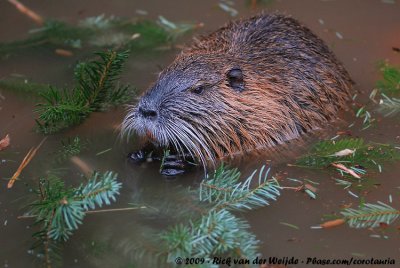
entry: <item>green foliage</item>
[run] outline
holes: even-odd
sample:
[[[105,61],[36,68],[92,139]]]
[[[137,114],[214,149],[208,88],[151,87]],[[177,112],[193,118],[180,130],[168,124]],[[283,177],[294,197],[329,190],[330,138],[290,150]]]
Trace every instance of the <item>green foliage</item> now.
[[[198,27],[199,26],[191,23],[175,23],[169,20],[162,16],[159,16],[159,18],[157,22],[159,26],[160,26],[168,33],[168,37],[169,39],[174,41],[176,39],[180,36]]]
[[[176,24],[171,22],[171,25],[176,25],[176,28],[171,29],[162,24],[157,23],[150,21],[138,21],[110,16],[112,17],[101,16],[87,18],[79,22],[78,25],[71,25],[64,22],[53,20],[46,21],[44,27],[30,31],[30,35],[27,39],[6,43],[0,43],[0,55],[6,55],[22,49],[36,47],[46,45],[54,48],[61,47],[79,48],[88,46],[101,47],[122,47],[126,49],[151,49],[174,40],[179,36],[194,28],[194,24]]]
[[[252,8],[256,7],[253,5],[261,5],[265,6],[273,4],[276,1],[274,0],[246,0],[246,6],[252,7]]]
[[[67,188],[61,179],[55,176],[51,176],[47,178],[41,179],[38,193],[39,199],[30,205],[31,209],[29,212],[30,215],[35,215],[37,223],[43,223],[43,229],[47,234],[52,240],[67,240],[74,230],[78,229],[78,225],[82,224],[83,219],[87,210],[94,209],[98,206],[100,207],[105,204],[109,205],[119,193],[121,183],[117,183],[116,174],[109,172],[103,173],[105,174],[94,173],[87,183],[81,185],[77,188]]]
[[[148,21],[140,21],[134,24],[127,24],[123,26],[126,30],[133,34],[136,34],[140,37],[128,43],[128,47],[133,50],[141,50],[151,48],[165,44],[173,40],[170,34],[162,27],[154,22]]]
[[[95,53],[100,60],[80,63],[75,69],[75,76],[77,84],[77,90],[81,92],[85,101],[92,111],[104,110],[111,106],[119,105],[129,100],[131,96],[128,86],[120,86],[116,83],[122,71],[125,62],[129,55],[129,51],[118,52],[110,50],[106,52]]]
[[[378,110],[386,116],[393,116],[397,115],[400,111],[400,100],[399,98],[391,97],[386,96],[383,92],[382,94],[381,93],[382,97],[383,97],[380,102],[380,106],[379,106]]]
[[[353,166],[360,165],[364,167],[374,167],[379,168],[378,162],[383,161],[389,161],[397,159],[400,159],[400,151],[392,146],[391,145],[370,143],[366,144],[361,138],[356,139],[354,138],[344,138],[344,139],[333,141],[332,140],[319,142],[314,145],[310,153],[297,160],[297,164],[301,166],[316,168],[323,168],[328,166],[333,163],[344,163]],[[334,154],[346,149],[354,150],[354,152],[350,154],[342,156],[337,156]]]
[[[34,47],[46,45],[52,45],[53,47],[69,45],[75,43],[73,42],[82,38],[88,38],[94,33],[90,30],[73,26],[60,21],[54,21],[50,20],[45,22],[44,26],[42,28],[31,30],[27,39],[6,43],[0,43],[0,55],[4,55],[10,53],[20,50],[29,48]]]
[[[110,50],[105,52],[96,53],[100,60],[95,60],[78,64],[75,69],[76,87],[70,90],[59,90],[53,87],[41,94],[45,102],[37,104],[36,112],[40,114],[37,121],[40,130],[46,133],[52,133],[73,125],[81,123],[91,112],[102,111],[127,101],[132,97],[132,91],[129,86],[120,86],[116,83],[121,73],[124,63],[128,56],[128,52],[118,52]]]
[[[239,181],[241,173],[236,169],[226,169],[222,164],[214,173],[212,178],[206,178],[201,184],[198,193],[200,202],[206,204],[208,209],[201,214],[199,218],[191,219],[187,225],[177,225],[166,232],[162,234],[161,238],[165,245],[168,262],[173,263],[176,257],[200,257],[210,261],[215,256],[221,256],[228,255],[233,257],[252,258],[256,256],[259,242],[253,234],[249,231],[250,227],[246,221],[235,216],[230,210],[241,211],[246,209],[250,210],[256,208],[268,205],[270,200],[275,200],[279,193],[280,188],[276,181],[267,179],[269,169],[265,170],[264,165],[258,173],[258,183],[252,190],[250,186],[253,181],[257,171],[255,171],[243,182]],[[210,267],[209,263],[204,263],[195,267]]]
[[[366,106],[363,106],[357,110],[356,113],[356,117],[358,118],[362,118],[363,120],[362,125],[363,123],[363,127],[362,130],[364,130],[368,128],[375,122],[375,118],[373,118],[371,114],[366,108]]]
[[[236,169],[226,170],[222,164],[215,172],[213,179],[203,181],[200,186],[200,201],[212,203],[217,209],[225,208],[237,210],[242,210],[246,209],[250,210],[259,207],[269,205],[268,200],[276,200],[277,196],[279,196],[279,184],[275,181],[267,180],[269,169],[264,172],[265,166],[262,167],[258,175],[258,185],[253,189],[249,188],[256,172],[255,170],[243,183],[239,181],[241,173]]]
[[[57,153],[56,159],[60,162],[65,161],[65,160],[70,158],[73,156],[79,155],[84,147],[85,147],[85,144],[81,142],[81,139],[77,136],[73,138],[74,139],[69,138],[66,140],[61,141],[62,145],[62,147]]]
[[[384,62],[383,62],[379,65],[382,76],[382,79],[378,81],[377,80],[376,87],[379,89],[384,92],[389,93],[397,93],[397,95],[400,91],[400,69],[394,66],[390,66],[390,65]]]
[[[357,228],[373,228],[378,227],[382,223],[390,224],[400,217],[400,211],[395,209],[388,205],[381,202],[376,203],[378,204],[369,204],[371,203],[364,204],[357,209],[349,208],[344,209],[341,213],[345,218],[350,227]]]
[[[121,188],[121,184],[116,181],[117,175],[112,172],[107,172],[102,175],[98,173],[94,173],[91,179],[85,184],[81,184],[74,192],[75,198],[79,198],[82,203],[82,207],[86,210],[92,209],[92,210],[96,208],[96,206],[101,207],[104,205],[110,205],[112,201],[116,201],[116,195],[119,194],[119,189]]]
[[[74,89],[71,92],[65,89],[61,90],[52,87],[46,92],[41,94],[45,102],[37,104],[35,112],[39,113],[38,121],[36,121],[41,131],[47,134],[56,132],[67,127],[81,123],[91,112],[90,107],[86,103],[81,91]]]
[[[398,114],[400,110],[400,99],[398,98],[400,91],[400,68],[388,65],[385,61],[384,63],[380,63],[380,69],[382,76],[381,80],[377,81],[376,86],[381,92],[382,97],[379,102],[379,106],[378,111],[387,116],[393,116]]]
[[[223,209],[218,211],[213,210],[199,219],[197,222],[190,222],[189,226],[179,225],[176,226],[162,236],[165,241],[169,245],[167,261],[173,264],[177,257],[186,257],[203,258],[210,261],[214,256],[222,256],[227,254],[231,257],[242,258],[254,258],[257,254],[257,248],[258,242],[253,234],[249,231],[250,227],[246,221],[238,218],[229,211]],[[209,267],[206,261],[204,267]]]
[[[82,223],[87,211],[101,206],[105,204],[109,205],[119,193],[121,187],[121,183],[117,182],[117,174],[110,172],[103,173],[105,174],[94,173],[90,179],[85,183],[76,188],[66,187],[63,181],[59,178],[55,176],[51,176],[41,179],[39,184],[38,195],[38,199],[29,205],[30,209],[28,215],[35,216],[35,225],[40,225],[40,231],[36,232],[33,236],[37,241],[32,248],[41,248],[46,263],[48,267],[57,260],[59,260],[59,252],[60,246],[59,241],[66,241],[78,227]]]

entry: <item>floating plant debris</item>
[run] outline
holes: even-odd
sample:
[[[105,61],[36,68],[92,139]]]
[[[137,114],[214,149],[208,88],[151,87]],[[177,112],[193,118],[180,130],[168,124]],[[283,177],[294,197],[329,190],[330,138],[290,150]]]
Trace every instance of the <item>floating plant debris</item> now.
[[[383,226],[381,224],[390,225],[400,217],[400,211],[382,202],[378,201],[376,204],[368,203],[361,205],[358,209],[348,208],[344,209],[341,213],[343,218],[331,221],[326,222],[320,225],[321,227],[327,226],[332,227],[340,225],[346,222],[350,227],[355,228],[374,228]]]
[[[393,66],[390,65],[386,62],[381,62],[379,65],[379,69],[381,73],[382,77],[382,79],[378,80],[376,84],[376,87],[380,90],[385,93],[396,93],[396,94],[400,93],[400,68]]]
[[[238,15],[238,11],[229,5],[225,3],[220,2],[218,5],[221,9],[229,14],[233,17]]]
[[[15,41],[7,43],[0,43],[0,55],[5,55],[14,53],[20,50],[25,49],[42,46],[49,46],[56,50],[56,53],[62,56],[69,56],[74,52],[70,49],[78,49],[84,47],[116,47],[135,50],[149,50],[173,41],[181,35],[202,25],[201,24],[185,23],[175,23],[168,21],[164,18],[160,16],[160,22],[158,23],[146,20],[139,20],[125,19],[112,16],[106,18],[104,14],[99,16],[86,18],[75,25],[56,20],[45,20],[43,26],[39,28],[31,30],[27,39]]]
[[[4,138],[0,140],[0,151],[1,151],[7,148],[10,144],[10,138],[8,134],[4,137]]]
[[[296,225],[285,222],[278,222],[282,225],[287,226],[294,229],[299,230],[300,228]]]
[[[393,146],[388,144],[369,143],[365,143],[363,139],[347,138],[342,138],[342,139],[331,141],[332,140],[318,142],[313,147],[309,153],[297,160],[297,165],[307,167],[318,168],[333,167],[338,168],[350,174],[354,177],[358,178],[361,174],[365,174],[365,168],[375,168],[379,170],[379,166],[378,162],[382,161],[391,161],[400,159],[400,151]],[[335,153],[350,149],[354,153],[336,156]],[[355,166],[360,166],[365,167],[362,169],[358,168]]]
[[[34,148],[31,148],[26,155],[20,165],[17,170],[9,181],[7,187],[8,189],[12,188],[15,182],[19,177],[22,171],[30,162],[36,154],[39,149],[42,145],[46,139],[47,138],[44,138],[39,145]]]

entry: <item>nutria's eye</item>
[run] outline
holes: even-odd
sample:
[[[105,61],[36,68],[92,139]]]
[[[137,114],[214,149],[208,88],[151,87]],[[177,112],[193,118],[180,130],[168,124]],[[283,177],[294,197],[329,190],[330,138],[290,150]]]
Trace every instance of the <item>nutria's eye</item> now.
[[[196,94],[202,94],[204,91],[205,87],[203,85],[199,85],[197,86],[196,86],[192,88],[192,92]]]
[[[244,84],[244,77],[241,69],[239,68],[234,68],[230,70],[229,70],[227,74],[228,83],[233,89],[238,91],[241,92],[245,89]]]

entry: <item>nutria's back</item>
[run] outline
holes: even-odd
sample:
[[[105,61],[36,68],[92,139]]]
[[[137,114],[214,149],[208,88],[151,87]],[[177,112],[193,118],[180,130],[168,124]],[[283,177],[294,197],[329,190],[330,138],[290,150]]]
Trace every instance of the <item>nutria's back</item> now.
[[[296,137],[303,133],[325,124],[335,118],[337,111],[346,106],[352,82],[347,72],[326,45],[308,29],[292,18],[277,14],[269,15],[263,14],[252,18],[233,22],[211,34],[195,41],[193,45],[183,50],[173,63],[162,72],[158,79],[144,95],[137,106],[133,107],[123,123],[124,130],[129,132],[133,130],[154,140],[164,146],[172,146],[181,151],[188,151],[204,162],[241,151],[246,151],[274,145]]]

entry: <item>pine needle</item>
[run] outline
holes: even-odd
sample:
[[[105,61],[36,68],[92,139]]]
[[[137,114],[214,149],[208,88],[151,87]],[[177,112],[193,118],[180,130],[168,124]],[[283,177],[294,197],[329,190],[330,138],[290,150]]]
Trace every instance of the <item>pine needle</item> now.
[[[0,151],[1,151],[7,148],[10,144],[10,138],[8,134],[1,140],[0,141]]]
[[[144,206],[139,206],[141,207],[131,207],[119,208],[109,209],[93,210],[84,212],[87,214],[87,215],[101,213],[117,212],[126,211],[137,210],[141,209],[145,209],[148,207]],[[18,216],[17,219],[32,219],[37,217],[39,215],[20,215],[22,216]]]
[[[12,188],[15,182],[21,173],[24,168],[26,167],[36,154],[38,150],[42,145],[47,138],[48,137],[44,138],[36,148],[32,148],[30,149],[18,168],[17,170],[9,181],[7,187],[8,189]]]
[[[348,168],[344,165],[339,163],[331,163],[331,165],[341,170],[342,170],[356,178],[358,179],[362,178],[353,170]]]
[[[33,20],[36,24],[40,25],[40,26],[44,24],[44,19],[39,15],[35,12],[20,2],[16,0],[8,0],[8,2],[14,5],[18,10],[29,18]]]
[[[85,162],[80,158],[77,156],[72,156],[70,159],[72,163],[74,163],[83,173],[87,177],[88,177],[92,174],[93,174],[94,169],[92,168]]]
[[[339,226],[345,223],[347,221],[344,219],[335,219],[337,220],[333,220],[325,222],[321,224],[320,223],[320,227],[325,228],[330,228],[334,227]]]

